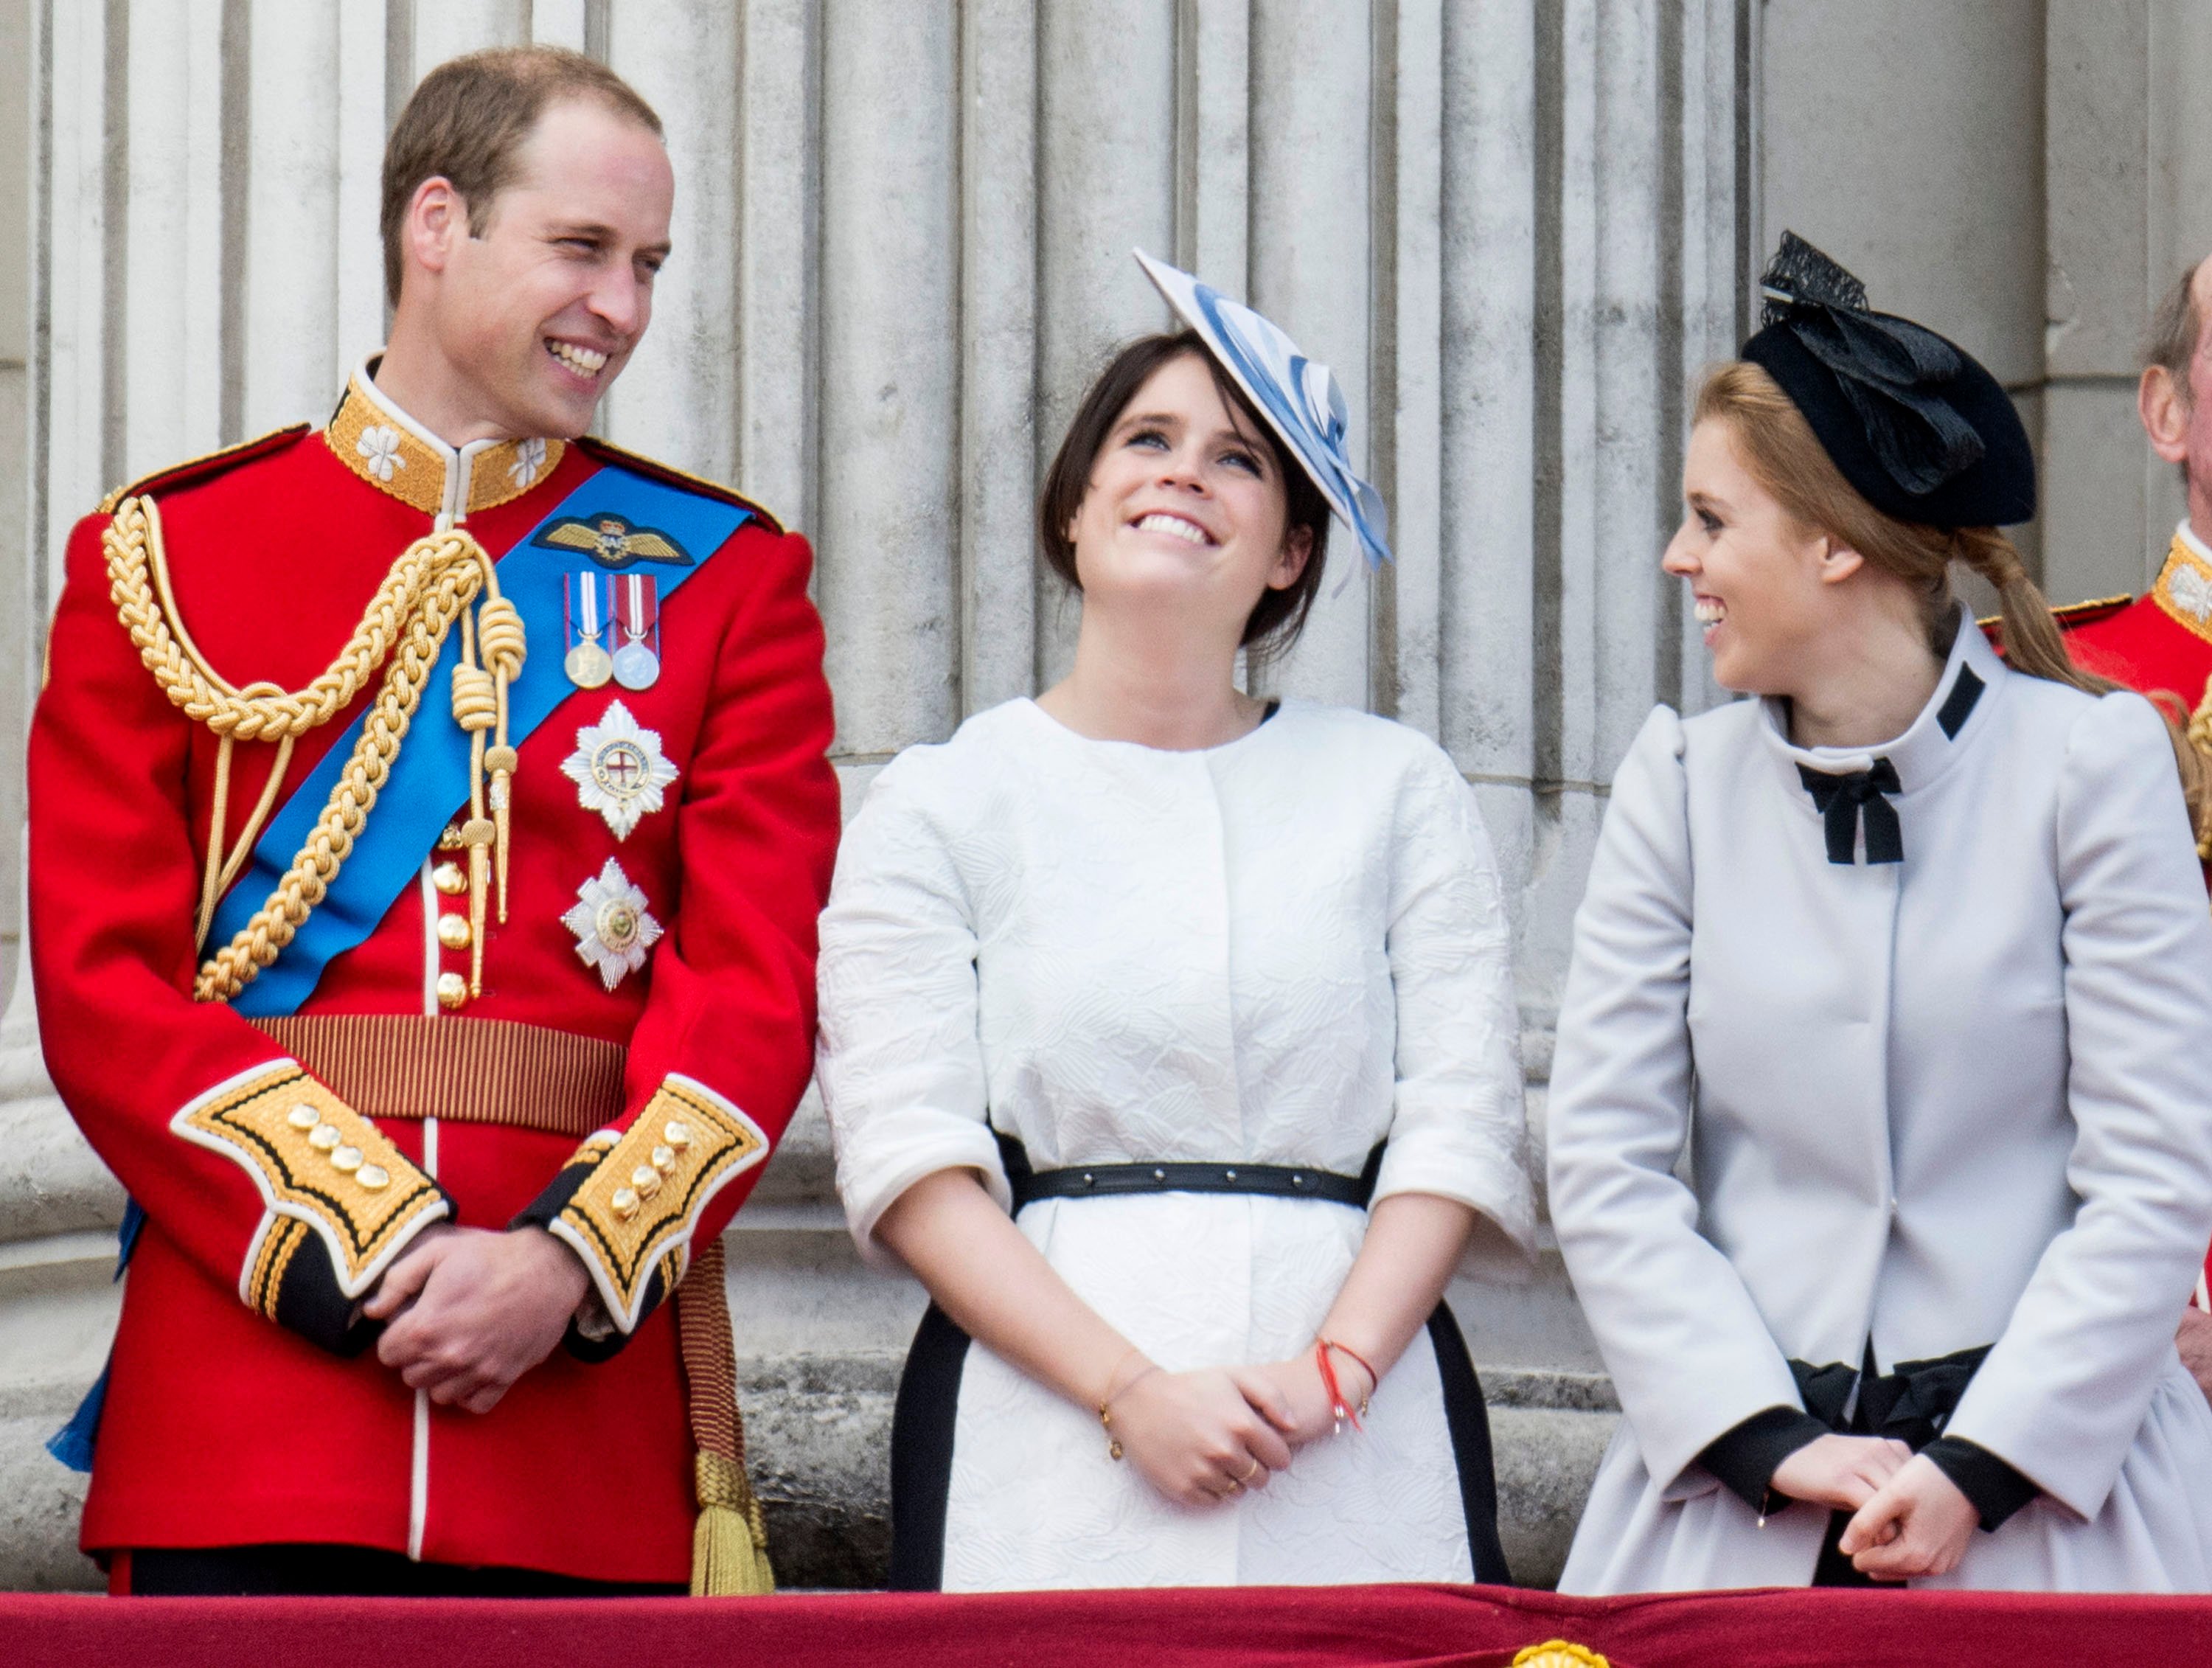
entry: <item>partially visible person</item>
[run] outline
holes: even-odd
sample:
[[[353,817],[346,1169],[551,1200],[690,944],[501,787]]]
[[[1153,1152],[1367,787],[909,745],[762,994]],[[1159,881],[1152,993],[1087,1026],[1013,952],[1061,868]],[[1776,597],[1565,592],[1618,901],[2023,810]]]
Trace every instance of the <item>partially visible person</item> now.
[[[2184,727],[2203,703],[2212,675],[2212,354],[2207,354],[2204,323],[2212,303],[2212,259],[2192,266],[2165,295],[2154,315],[2138,387],[2138,412],[2154,454],[2180,470],[2187,491],[2187,514],[2174,531],[2165,562],[2151,589],[2139,599],[2112,598],[2057,609],[2071,654],[2083,669],[2144,692]]]
[[[581,55],[530,47],[457,58],[425,76],[392,132],[382,180],[391,341],[349,378],[326,425],[286,429],[121,489],[75,530],[29,755],[31,955],[46,1062],[66,1105],[132,1197],[137,1232],[103,1407],[90,1402],[64,1449],[92,1466],[81,1540],[127,1593],[523,1594],[759,1589],[769,1578],[740,1455],[720,1237],[806,1084],[811,1050],[815,928],[837,834],[830,704],[805,543],[744,498],[584,437],[594,410],[643,337],[669,239],[673,181],[657,117],[625,82]]]
[[[1856,278],[1785,234],[1763,328],[1700,388],[1683,481],[1687,513],[1663,563],[1691,588],[1719,684],[1753,697],[1686,721],[1656,709],[1619,770],[1577,929],[1549,1101],[1551,1209],[1564,1257],[1624,1407],[1561,1580],[1571,1592],[1864,1583],[2081,1591],[2212,1590],[2212,1409],[2178,1359],[2172,1330],[2212,1229],[2212,1087],[2202,1043],[2212,1001],[2212,936],[2167,729],[2146,701],[2077,671],[2002,527],[2033,514],[2033,454],[2002,386],[1954,343],[1869,306]],[[2002,595],[2009,662],[2001,661],[1954,594],[1954,563],[1987,579]]]
[[[957,1589],[1505,1579],[1481,1392],[1443,1289],[1471,1242],[1506,1265],[1524,1259],[1534,1239],[1507,918],[1474,795],[1443,751],[1413,730],[1367,714],[1247,693],[1237,672],[1288,649],[1321,587],[1333,512],[1380,558],[1382,505],[1350,472],[1335,384],[1267,321],[1173,269],[1145,262],[1183,327],[1125,347],[1084,396],[1042,490],[1038,532],[1046,561],[1082,598],[1072,671],[1050,690],[974,716],[945,745],[910,748],[878,777],[845,840],[823,930],[819,1075],[836,1141],[840,1192],[864,1254],[913,1270],[935,1300],[909,1353],[892,1438],[893,1586]]]
[[[2138,413],[2155,454],[2180,471],[2186,491],[2187,514],[2174,531],[2168,554],[2150,591],[2131,601],[2124,596],[2055,609],[2074,661],[2087,670],[2148,695],[2186,738],[2179,757],[2198,837],[2200,858],[2212,858],[2212,352],[2207,352],[2206,320],[2212,315],[2212,259],[2191,266],[2166,293],[2154,315],[2138,387]],[[2191,1302],[2184,1308],[2177,1340],[2182,1355],[2201,1388],[2212,1397],[2212,1255],[2209,1255]]]

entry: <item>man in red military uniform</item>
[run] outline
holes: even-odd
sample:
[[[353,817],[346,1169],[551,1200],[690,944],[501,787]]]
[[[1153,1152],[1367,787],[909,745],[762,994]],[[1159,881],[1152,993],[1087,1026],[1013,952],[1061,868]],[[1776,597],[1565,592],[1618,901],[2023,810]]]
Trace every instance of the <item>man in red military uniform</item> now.
[[[2204,352],[2203,322],[2212,305],[2212,261],[2191,269],[2163,300],[2153,324],[2148,364],[2139,383],[2139,412],[2153,448],[2162,460],[2180,466],[2188,489],[2188,516],[2174,532],[2168,556],[2149,593],[2136,600],[2114,598],[2057,610],[2075,659],[2082,668],[2153,695],[2176,721],[2185,725],[2203,700],[2212,672],[2212,356]]]
[[[327,426],[283,430],[122,490],[75,529],[30,749],[32,956],[47,1065],[69,1108],[143,1213],[106,1387],[82,1537],[124,1592],[448,1592],[760,1589],[768,1583],[757,1507],[745,1485],[719,1238],[796,1105],[810,1073],[816,925],[837,836],[830,714],[805,542],[744,499],[580,436],[646,328],[673,194],[658,119],[625,84],[588,58],[536,48],[473,55],[432,72],[398,122],[385,159],[383,218],[392,339],[354,375]]]
[[[2212,773],[2212,705],[2207,705],[2212,676],[2212,359],[2203,324],[2212,314],[2212,259],[2187,271],[2163,299],[2154,320],[2139,392],[2139,413],[2154,452],[2181,469],[2187,489],[2187,516],[2175,530],[2167,557],[2149,592],[2139,599],[2113,598],[2054,610],[2078,666],[2149,695],[2188,735],[2202,770]],[[2185,1311],[2177,1342],[2201,1388],[2212,1391],[2212,1291],[2201,1276],[2197,1302]]]

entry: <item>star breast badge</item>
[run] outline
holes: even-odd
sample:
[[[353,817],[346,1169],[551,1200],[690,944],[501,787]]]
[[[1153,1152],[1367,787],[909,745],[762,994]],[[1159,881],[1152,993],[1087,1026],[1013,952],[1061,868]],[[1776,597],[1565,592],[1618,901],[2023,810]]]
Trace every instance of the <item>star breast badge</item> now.
[[[562,916],[562,923],[576,936],[578,957],[599,972],[606,990],[612,992],[626,975],[643,968],[651,947],[664,930],[648,911],[647,896],[627,876],[617,860],[610,857],[599,873],[580,886],[577,903]]]
[[[604,569],[620,570],[641,562],[681,566],[691,566],[694,559],[672,535],[653,528],[635,527],[621,515],[604,512],[586,516],[561,518],[539,531],[530,542],[537,546],[584,553]]]
[[[622,700],[612,700],[597,723],[579,728],[576,750],[562,763],[562,772],[578,785],[580,802],[585,809],[600,813],[618,840],[626,839],[644,815],[663,809],[665,789],[678,781],[679,771],[664,757],[658,732],[641,727]]]

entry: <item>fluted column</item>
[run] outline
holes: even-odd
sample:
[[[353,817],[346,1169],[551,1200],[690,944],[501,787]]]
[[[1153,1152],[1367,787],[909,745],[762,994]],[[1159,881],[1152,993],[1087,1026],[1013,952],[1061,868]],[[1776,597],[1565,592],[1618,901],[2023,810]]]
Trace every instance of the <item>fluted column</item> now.
[[[1701,654],[1656,561],[1673,518],[1686,388],[1741,320],[1751,0],[756,0],[719,7],[656,0],[18,0],[34,15],[40,99],[30,545],[22,618],[46,619],[68,525],[131,473],[327,411],[346,369],[385,330],[376,182],[385,130],[421,74],[455,52],[536,40],[599,54],[661,111],[678,177],[673,243],[647,339],[599,417],[608,437],[739,486],[814,539],[848,813],[888,758],[1065,671],[1079,611],[1035,560],[1033,496],[1077,398],[1116,344],[1169,319],[1128,253],[1143,246],[1269,312],[1344,385],[1358,457],[1390,499],[1397,565],[1370,578],[1346,537],[1304,644],[1268,678],[1285,690],[1389,713],[1439,739],[1475,786],[1503,858],[1517,931],[1530,1069],[1540,1081],[1575,905],[1613,768],[1653,702],[1709,703]],[[811,1099],[731,1236],[731,1287],[757,1460],[787,1580],[861,1582],[880,1572],[890,1386],[921,1295],[910,1280],[861,1270],[842,1233],[820,1108]],[[0,1029],[0,1580],[86,1581],[66,1539],[72,1487],[35,1448],[97,1366],[116,1301],[106,1275],[119,1194],[70,1127],[40,1070],[27,990]],[[1524,1292],[1455,1291],[1495,1408],[1509,1549],[1527,1576],[1554,1571],[1607,1420],[1608,1390],[1556,1263]],[[34,642],[0,669],[24,691],[37,680]]]

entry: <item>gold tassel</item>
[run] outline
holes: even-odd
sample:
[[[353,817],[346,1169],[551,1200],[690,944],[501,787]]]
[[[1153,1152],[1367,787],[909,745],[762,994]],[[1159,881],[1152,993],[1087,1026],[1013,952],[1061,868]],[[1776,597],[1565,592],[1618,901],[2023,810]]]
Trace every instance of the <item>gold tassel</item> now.
[[[758,1596],[774,1593],[776,1586],[766,1550],[767,1536],[761,1510],[742,1465],[718,1454],[704,1451],[696,1453],[696,1476],[700,1513],[696,1524],[690,1587],[691,1596]]]

